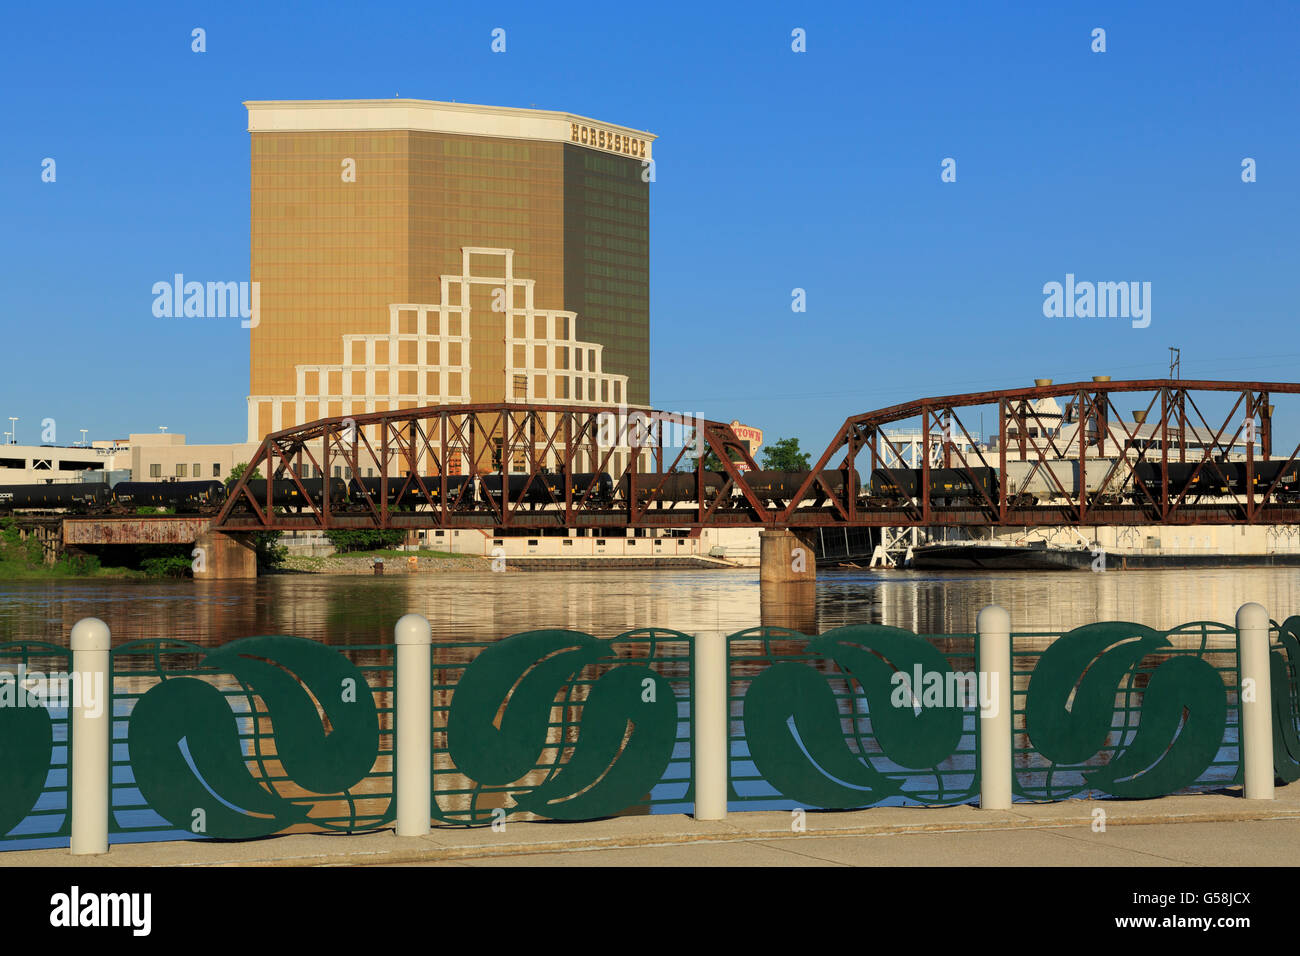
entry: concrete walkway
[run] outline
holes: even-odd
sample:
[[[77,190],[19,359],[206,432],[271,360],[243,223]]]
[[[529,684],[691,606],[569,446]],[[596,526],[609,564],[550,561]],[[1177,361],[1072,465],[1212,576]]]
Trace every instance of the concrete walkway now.
[[[974,808],[881,808],[850,812],[808,812],[804,832],[796,832],[790,812],[735,812],[722,822],[703,822],[684,815],[627,816],[587,823],[507,822],[503,830],[437,828],[427,837],[399,838],[390,830],[364,834],[298,834],[244,842],[196,841],[115,845],[106,856],[73,858],[64,850],[0,852],[0,866],[295,866],[340,865],[561,866],[865,865],[1216,866],[1293,865],[1300,861],[1300,784],[1279,788],[1276,801],[1246,801],[1235,791],[1139,801],[1075,801],[1015,807],[1012,811],[984,811]],[[1104,810],[1105,831],[1094,829],[1097,809]]]

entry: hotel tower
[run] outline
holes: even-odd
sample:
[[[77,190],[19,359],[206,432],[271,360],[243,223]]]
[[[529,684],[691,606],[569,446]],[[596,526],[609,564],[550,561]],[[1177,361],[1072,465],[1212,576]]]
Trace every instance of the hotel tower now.
[[[653,134],[566,113],[402,99],[346,101],[248,101],[251,142],[251,276],[258,294],[251,347],[248,440],[320,418],[440,404],[513,402],[645,406],[648,402],[648,200]]]

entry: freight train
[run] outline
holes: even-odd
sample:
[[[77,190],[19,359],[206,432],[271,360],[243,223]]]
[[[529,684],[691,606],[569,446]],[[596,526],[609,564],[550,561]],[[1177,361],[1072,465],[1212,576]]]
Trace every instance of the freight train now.
[[[1222,498],[1247,495],[1247,469],[1244,461],[1167,462],[1163,473],[1160,462],[1142,461],[1132,465],[1123,459],[1087,459],[1084,469],[1089,500],[1093,504],[1142,504],[1161,500],[1163,483],[1162,474],[1167,473],[1170,499]],[[1029,506],[1061,500],[1079,500],[1079,462],[1061,459],[1052,461],[1008,461],[1006,468],[1008,502],[1014,506]],[[976,506],[999,501],[1000,473],[996,467],[930,468],[930,497],[933,504]],[[893,507],[919,497],[922,480],[921,468],[876,469],[869,482],[868,506]],[[1253,467],[1253,491],[1258,498],[1271,488],[1274,499],[1290,499],[1300,496],[1300,463],[1280,460],[1256,461]]]
[[[226,501],[227,490],[221,481],[163,481],[147,482],[123,481],[111,486],[100,483],[29,484],[0,486],[0,514],[15,512],[57,512],[87,515],[126,515],[156,510],[180,514],[215,515]],[[273,506],[291,508],[303,505],[305,500],[292,480],[273,481]],[[339,480],[331,480],[331,492],[341,501],[347,501],[347,484]],[[262,502],[266,498],[265,481],[249,481],[249,489]],[[304,486],[311,490],[313,485],[319,490],[320,481],[304,480]]]
[[[637,507],[664,510],[695,508],[702,484],[704,504],[724,510],[745,510],[751,495],[767,508],[788,507],[810,472],[756,470],[742,474],[743,487],[717,472],[638,473],[633,496],[631,475],[614,480],[608,472],[571,474],[571,505],[596,510],[626,506],[632,497]],[[226,502],[228,492],[220,481],[121,482],[114,486],[78,483],[0,486],[0,515],[21,511],[85,514],[133,514],[147,508],[182,514],[216,514]],[[1124,459],[1089,459],[1084,466],[1090,504],[1143,504],[1160,500],[1164,473],[1168,476],[1170,499],[1241,497],[1247,494],[1245,462],[1212,460],[1200,463],[1176,463],[1140,462],[1130,468]],[[898,508],[918,499],[922,482],[921,468],[879,468],[871,473],[864,490],[855,472],[828,470],[799,497],[799,508],[820,508],[854,499],[864,508]],[[333,512],[363,512],[380,507],[384,487],[380,478],[274,479],[269,490],[271,508],[302,515],[323,507],[326,492]],[[1079,498],[1079,462],[1062,459],[1048,462],[1012,461],[1006,463],[1007,500],[1016,508]],[[1001,478],[997,467],[930,468],[930,501],[939,506],[980,507],[999,500]],[[543,472],[531,477],[517,474],[503,476],[507,501],[534,510],[565,507],[564,474]],[[502,510],[502,475],[446,476],[447,508],[457,511]],[[435,475],[388,478],[387,510],[414,511],[442,506],[442,477]],[[1253,477],[1256,498],[1271,488],[1275,501],[1300,499],[1300,462],[1255,461]],[[267,481],[254,478],[246,487],[262,508],[267,503]]]

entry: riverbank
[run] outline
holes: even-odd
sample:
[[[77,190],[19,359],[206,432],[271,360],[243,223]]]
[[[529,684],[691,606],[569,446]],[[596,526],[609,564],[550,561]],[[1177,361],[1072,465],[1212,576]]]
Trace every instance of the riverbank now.
[[[535,557],[512,557],[497,559],[472,555],[430,551],[413,552],[387,550],[374,552],[339,554],[326,556],[290,555],[275,568],[263,573],[373,575],[375,558],[383,558],[385,575],[397,574],[492,570],[497,561],[497,570],[508,571],[640,570],[731,569],[738,567],[734,563],[710,557],[634,557],[613,556],[570,558]]]
[[[23,533],[10,519],[0,519],[0,581],[27,581],[80,579],[103,579],[146,580],[151,576],[142,570],[120,567],[103,567],[97,558],[90,556],[71,557],[66,555],[52,563],[46,563],[43,546],[35,535]]]
[[[382,559],[385,574],[438,573],[466,571],[492,571],[492,559],[477,556],[435,551],[410,552],[391,550],[379,550],[323,556],[289,555],[268,573],[307,574],[360,575],[375,576],[375,559]]]

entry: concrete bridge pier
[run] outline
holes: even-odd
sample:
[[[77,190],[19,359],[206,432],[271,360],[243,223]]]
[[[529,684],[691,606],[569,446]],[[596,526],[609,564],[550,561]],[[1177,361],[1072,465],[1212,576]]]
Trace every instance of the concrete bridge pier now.
[[[256,553],[250,539],[246,536],[235,536],[213,531],[206,526],[196,536],[193,569],[194,580],[252,579],[257,577]]]
[[[813,536],[805,532],[797,533],[788,529],[764,530],[760,532],[760,581],[762,585],[816,582],[816,550],[813,544]]]
[[[782,627],[808,634],[816,634],[816,555],[812,535],[806,532],[798,533],[785,529],[760,531],[760,599],[761,623],[766,626]]]

